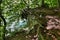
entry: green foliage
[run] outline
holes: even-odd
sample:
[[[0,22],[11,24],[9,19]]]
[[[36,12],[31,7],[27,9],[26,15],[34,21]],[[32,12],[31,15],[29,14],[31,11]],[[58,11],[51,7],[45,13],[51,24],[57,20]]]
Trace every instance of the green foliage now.
[[[3,0],[2,4],[1,4],[1,7],[3,11],[2,12],[7,22],[7,26],[6,26],[6,29],[7,31],[6,32],[7,35],[9,33],[10,35],[7,36],[14,36],[16,33],[19,33],[18,37],[17,36],[13,38],[13,37],[12,37],[12,39],[9,40],[13,40],[14,39],[14,40],[25,40],[26,39],[25,37],[26,35],[30,35],[29,33],[30,33],[31,30],[34,30],[32,31],[31,35],[34,34],[37,29],[37,32],[36,32],[38,34],[39,37],[38,37],[38,40],[49,40],[49,38],[51,38],[52,37],[46,34],[46,33],[44,34],[43,30],[44,32],[45,26],[44,25],[46,24],[47,20],[45,19],[45,13],[44,12],[45,12],[45,9],[43,9],[43,11],[44,11],[43,13],[39,12],[37,10],[39,10],[39,8],[38,7],[41,7],[42,4],[42,0]],[[49,8],[56,8],[59,7],[58,0],[44,0],[44,3],[48,4]],[[28,7],[32,9],[29,11],[28,9],[27,12],[28,12],[28,16],[27,19],[21,19],[21,14],[22,14],[22,12],[24,9],[27,9]],[[0,32],[1,34],[4,34],[2,33],[4,29],[3,29],[3,26],[2,27],[0,26],[0,31],[2,31]],[[60,40],[59,38],[60,38],[60,37],[58,37],[56,34],[54,34],[55,32],[54,30],[52,34],[56,35],[56,37],[58,38],[58,40]],[[47,13],[52,10],[48,10],[46,9],[46,13]],[[34,29],[34,28],[36,24],[39,24],[37,25],[38,27],[36,27],[36,29]],[[11,26],[13,26],[13,28],[10,28]],[[20,33],[21,31],[23,31],[23,33]],[[41,8],[40,10],[42,10]],[[26,28],[28,29],[26,30]],[[29,40],[29,38],[27,40]],[[34,8],[37,8],[37,9]],[[53,12],[50,12],[53,13]],[[10,31],[13,30],[13,31]],[[21,24],[23,24],[21,25]],[[25,35],[23,36],[23,35]],[[46,37],[46,36],[48,36]],[[22,39],[22,38],[24,38]],[[47,6],[47,5],[46,5]],[[36,11],[35,10],[36,10]],[[28,11],[29,11],[29,12]],[[30,13],[31,13],[31,14]],[[2,23],[3,24],[3,23]],[[38,26],[39,25],[39,26]],[[25,30],[25,31],[24,30]],[[49,31],[50,32],[50,31]],[[52,31],[51,32],[52,32]],[[25,33],[25,34],[24,33]],[[2,35],[1,35],[2,36]],[[1,37],[0,37],[1,38]],[[17,37],[17,38],[16,37]],[[16,38],[16,39],[15,38]],[[31,40],[31,39],[30,39]]]
[[[49,7],[57,7],[58,5],[58,1],[56,0],[46,0],[45,3],[49,4]]]

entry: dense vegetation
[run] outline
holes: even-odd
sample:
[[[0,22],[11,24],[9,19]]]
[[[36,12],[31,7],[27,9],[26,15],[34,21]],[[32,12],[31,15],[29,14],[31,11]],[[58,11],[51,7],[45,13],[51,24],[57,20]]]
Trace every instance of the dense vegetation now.
[[[3,39],[8,40],[60,40],[60,0],[36,0],[38,1],[34,0],[2,0],[1,6],[0,7],[1,7],[0,10],[3,10],[1,11],[0,12],[0,39],[3,40]],[[5,33],[5,38],[4,36]]]

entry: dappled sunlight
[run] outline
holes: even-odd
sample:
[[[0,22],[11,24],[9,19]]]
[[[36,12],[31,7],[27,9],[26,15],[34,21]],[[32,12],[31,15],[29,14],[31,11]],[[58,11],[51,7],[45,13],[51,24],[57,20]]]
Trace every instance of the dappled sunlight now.
[[[0,8],[1,6],[0,11],[0,40],[4,40],[2,39],[7,40],[60,40],[60,0],[36,0],[38,1],[34,0],[2,0],[0,4],[1,5]]]

